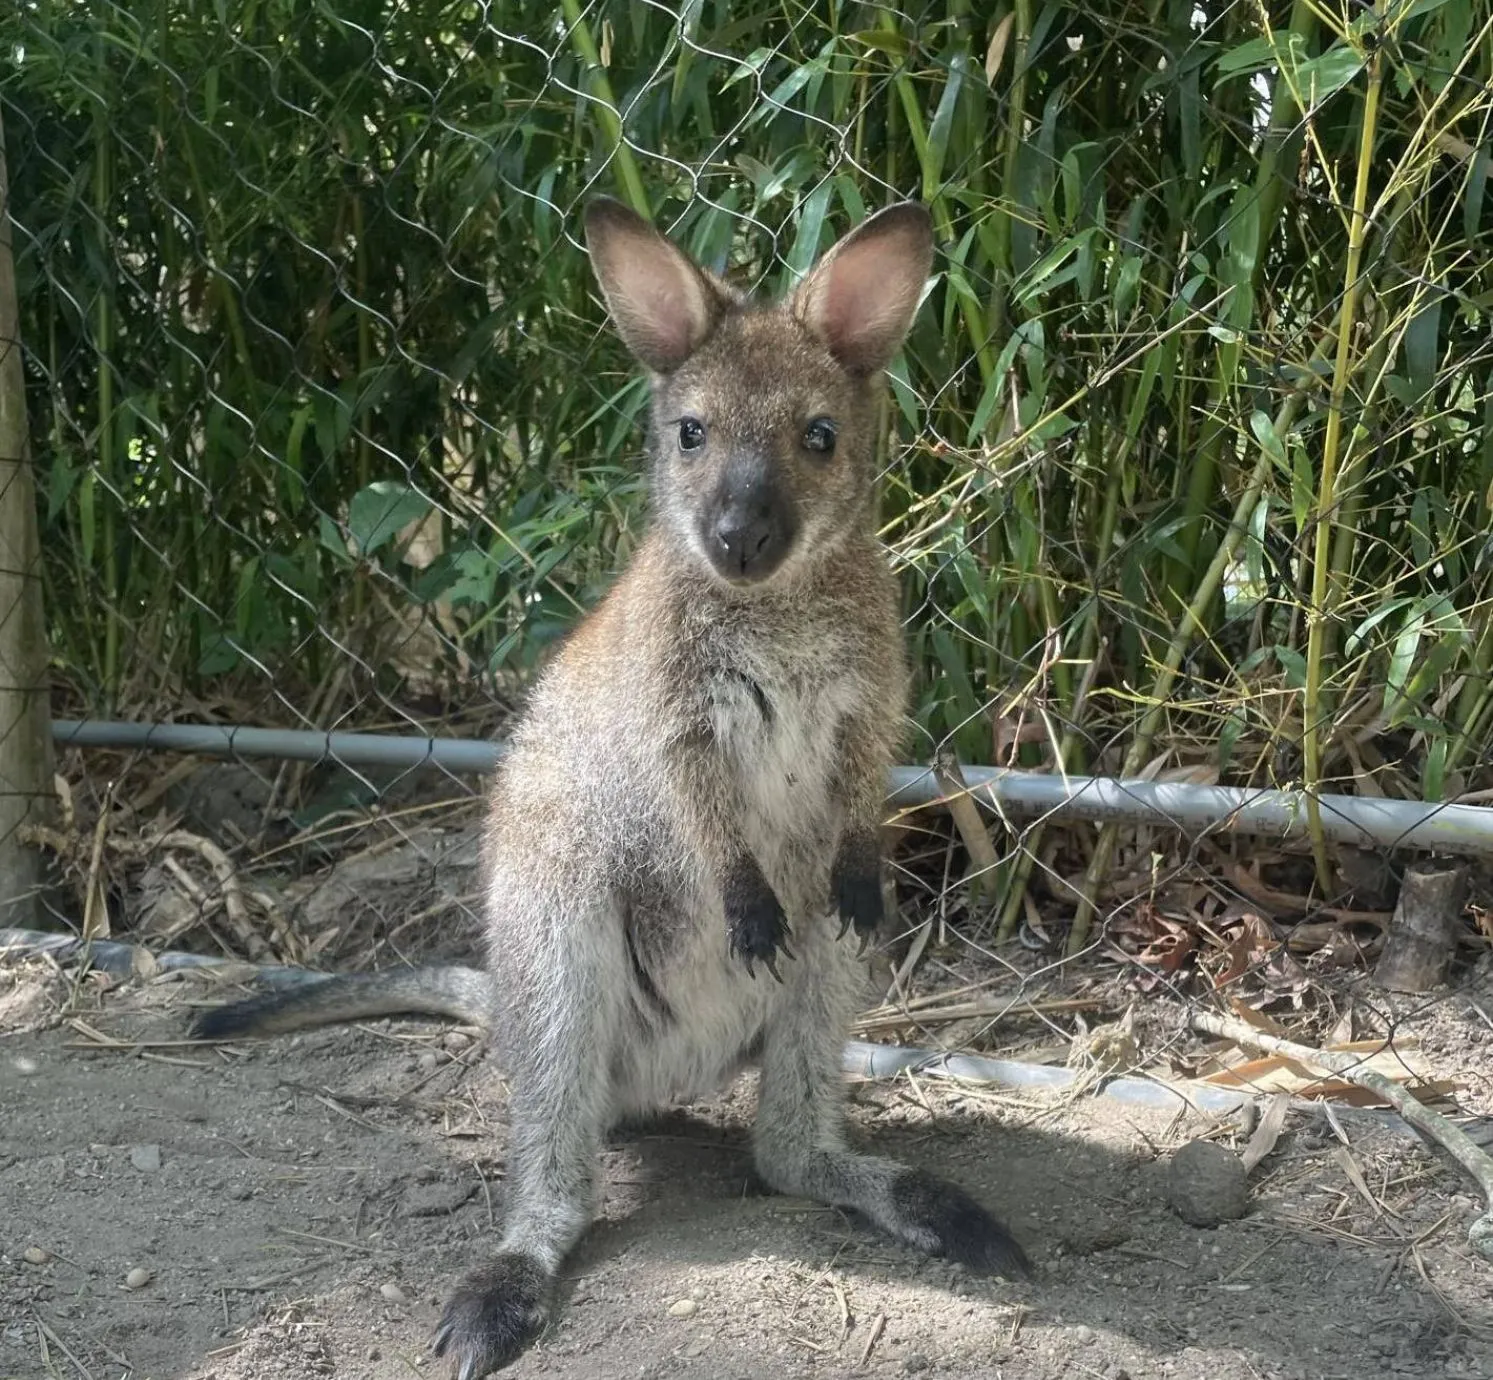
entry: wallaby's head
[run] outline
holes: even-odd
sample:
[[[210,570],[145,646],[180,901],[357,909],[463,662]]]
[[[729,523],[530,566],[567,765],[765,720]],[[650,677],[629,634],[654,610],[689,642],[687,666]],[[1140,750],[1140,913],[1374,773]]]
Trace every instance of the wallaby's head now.
[[[641,217],[615,200],[599,199],[586,208],[586,235],[594,269],[620,337],[652,377],[650,445],[654,463],[653,497],[657,515],[679,547],[731,586],[759,585],[825,555],[873,519],[878,389],[914,317],[931,264],[933,246],[929,213],[914,202],[895,205],[869,218],[827,252],[783,303],[756,305],[699,266]]]

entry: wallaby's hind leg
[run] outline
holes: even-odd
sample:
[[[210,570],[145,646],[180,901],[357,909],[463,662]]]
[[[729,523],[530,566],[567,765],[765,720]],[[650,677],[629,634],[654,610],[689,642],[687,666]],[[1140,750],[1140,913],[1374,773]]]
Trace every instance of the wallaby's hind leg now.
[[[797,985],[775,1014],[763,1050],[760,1097],[754,1142],[757,1170],[768,1184],[779,1191],[859,1211],[889,1235],[928,1254],[949,1257],[974,1270],[1016,1276],[1028,1274],[1029,1266],[1023,1251],[1001,1223],[963,1191],[923,1171],[886,1158],[864,1155],[847,1148],[844,1131],[842,1055],[846,1013],[854,1008],[856,979],[853,973],[827,957],[821,969]]]
[[[497,1256],[463,1277],[446,1307],[435,1336],[434,1352],[450,1359],[457,1380],[476,1380],[516,1358],[540,1333],[549,1319],[558,1267],[594,1218],[599,1153],[613,1114],[609,1059],[616,1044],[615,1008],[586,958],[606,962],[604,954],[582,955],[577,942],[568,962],[549,965],[532,1009],[516,1018],[501,1051],[511,1095],[505,1219]]]

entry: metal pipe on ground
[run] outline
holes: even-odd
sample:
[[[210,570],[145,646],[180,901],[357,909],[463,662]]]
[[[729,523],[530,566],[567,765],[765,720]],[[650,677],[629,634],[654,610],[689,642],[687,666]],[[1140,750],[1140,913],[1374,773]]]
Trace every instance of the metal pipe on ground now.
[[[962,772],[971,792],[1001,815],[1052,820],[1114,821],[1173,828],[1188,832],[1229,832],[1283,839],[1307,838],[1306,795],[1299,792],[1035,773],[969,765]],[[53,722],[53,735],[57,746],[165,750],[221,757],[256,757],[335,762],[348,767],[440,768],[453,773],[483,774],[493,771],[505,748],[499,743],[447,738],[184,724],[136,723],[90,720]],[[1417,848],[1462,856],[1493,857],[1493,807],[1333,795],[1318,796],[1324,833],[1334,841],[1364,846]],[[899,807],[935,804],[943,797],[932,767],[900,766],[892,769],[888,800]]]
[[[893,1080],[908,1072],[965,1083],[987,1084],[1018,1090],[1060,1092],[1077,1084],[1079,1072],[1060,1066],[896,1044],[875,1044],[851,1039],[845,1044],[842,1057],[844,1071],[858,1079]],[[1249,1089],[1226,1088],[1189,1080],[1166,1083],[1149,1078],[1119,1076],[1104,1079],[1093,1089],[1095,1095],[1137,1107],[1151,1107],[1175,1114],[1192,1108],[1224,1117],[1256,1097]],[[113,940],[84,941],[73,935],[0,928],[0,963],[45,955],[56,962],[77,961],[123,978],[137,974],[140,951],[133,945]],[[158,972],[230,970],[267,988],[284,988],[325,981],[327,973],[273,964],[250,964],[220,957],[169,950],[149,955]],[[1293,1099],[1293,1106],[1307,1117],[1361,1120],[1419,1139],[1417,1132],[1389,1111],[1338,1104],[1328,1113],[1323,1102]],[[1493,1119],[1470,1118],[1462,1128],[1476,1144],[1493,1143]]]

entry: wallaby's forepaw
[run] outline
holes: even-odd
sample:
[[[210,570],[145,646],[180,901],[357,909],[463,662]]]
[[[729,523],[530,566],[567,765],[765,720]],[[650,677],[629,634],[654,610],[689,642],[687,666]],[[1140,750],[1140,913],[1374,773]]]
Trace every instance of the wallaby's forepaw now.
[[[840,938],[853,926],[860,940],[862,953],[882,924],[884,912],[880,873],[880,856],[877,838],[873,831],[848,832],[841,842],[832,872],[831,883],[834,904],[841,919]]]
[[[456,1380],[477,1380],[510,1363],[538,1337],[548,1318],[552,1288],[551,1276],[538,1262],[526,1255],[508,1252],[465,1276],[449,1301],[435,1333],[433,1352],[449,1361]]]
[[[1032,1269],[1023,1249],[998,1220],[964,1191],[921,1170],[905,1169],[892,1183],[891,1197],[899,1234],[911,1244],[933,1255],[947,1257],[976,1272],[1000,1274],[1012,1279],[1029,1277]]]
[[[756,862],[745,858],[732,868],[722,887],[731,955],[744,961],[748,975],[755,978],[754,962],[760,961],[777,981],[783,982],[775,961],[779,951],[790,961],[795,957],[787,944],[790,934],[784,910]]]

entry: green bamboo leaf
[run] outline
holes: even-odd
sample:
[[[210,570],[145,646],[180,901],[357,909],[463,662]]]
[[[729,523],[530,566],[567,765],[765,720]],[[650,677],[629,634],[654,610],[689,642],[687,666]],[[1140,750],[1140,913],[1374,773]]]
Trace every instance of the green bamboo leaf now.
[[[1250,75],[1277,65],[1277,50],[1268,37],[1256,37],[1219,55],[1215,64],[1219,83],[1228,78],[1240,75]]]
[[[1262,410],[1256,409],[1250,416],[1250,427],[1262,449],[1277,469],[1283,472],[1287,470],[1286,448],[1276,429],[1272,418]]]
[[[790,103],[813,80],[822,79],[827,72],[830,58],[836,47],[836,40],[831,38],[824,46],[820,54],[797,67],[773,88],[755,108],[744,124],[750,128],[783,113],[794,114]]]
[[[898,30],[873,29],[856,31],[846,35],[847,40],[855,44],[899,58],[904,58],[910,53],[912,40],[904,33]]]
[[[834,181],[826,178],[809,195],[800,206],[798,228],[792,247],[785,259],[793,281],[805,275],[818,255],[821,236],[829,203],[835,189]]]
[[[981,704],[969,677],[966,660],[945,628],[936,625],[931,631],[931,639],[937,660],[950,698],[955,708],[957,719],[961,721],[981,718],[982,714]]]
[[[1294,690],[1301,690],[1306,686],[1307,672],[1305,658],[1294,648],[1280,643],[1273,647],[1274,655],[1285,673],[1287,686]]]
[[[1431,737],[1428,744],[1422,772],[1422,799],[1429,803],[1444,800],[1446,791],[1446,774],[1449,740],[1444,732]]]
[[[961,48],[954,53],[949,63],[948,76],[928,134],[922,181],[924,199],[930,202],[934,200],[941,187],[943,169],[947,154],[954,116],[969,64],[969,53]]]
[[[1113,324],[1120,326],[1128,321],[1135,306],[1143,268],[1143,261],[1139,255],[1128,254],[1121,257],[1112,293]]]
[[[1414,602],[1408,595],[1392,599],[1364,618],[1349,635],[1345,643],[1345,652],[1350,657],[1356,656],[1371,631],[1385,620]]]
[[[1477,241],[1483,222],[1483,207],[1491,162],[1489,147],[1484,146],[1477,149],[1472,158],[1466,182],[1466,187],[1463,203],[1463,228],[1465,237],[1470,241]]]
[[[1148,350],[1144,358],[1140,376],[1125,424],[1125,437],[1132,445],[1139,435],[1159,373],[1161,364],[1161,353],[1155,350]]]
[[[1318,56],[1298,64],[1292,74],[1294,84],[1306,106],[1315,107],[1346,85],[1364,68],[1366,58],[1362,52],[1340,40]]]
[[[697,39],[704,0],[684,0],[678,15],[678,30],[680,45],[671,92],[671,105],[681,105],[684,90],[698,50]]]
[[[353,497],[349,507],[348,527],[358,553],[365,558],[378,550],[410,523],[427,515],[433,506],[427,497],[407,484],[391,481],[375,481]]]
[[[1307,532],[1316,497],[1316,476],[1304,446],[1295,444],[1292,448],[1291,490],[1292,506],[1297,535],[1301,537]]]
[[[1243,712],[1238,709],[1231,709],[1226,714],[1220,727],[1215,758],[1220,774],[1228,772],[1239,739],[1247,727],[1247,720]]]
[[[1423,572],[1429,569],[1432,557],[1431,534],[1431,521],[1427,491],[1421,487],[1415,493],[1412,501],[1408,535],[1410,539],[1412,554],[1417,567]]]
[[[1387,718],[1391,717],[1403,695],[1410,671],[1425,629],[1426,615],[1423,601],[1417,601],[1413,606],[1395,642],[1386,674],[1382,711]]]
[[[1025,306],[1052,288],[1072,279],[1077,271],[1076,263],[1069,266],[1068,272],[1061,274],[1057,271],[1071,258],[1075,257],[1084,244],[1091,240],[1097,231],[1091,228],[1060,240],[1020,278],[1016,299],[1018,304]]]
[[[1424,306],[1416,312],[1407,325],[1403,337],[1403,352],[1405,371],[1414,396],[1422,397],[1430,391],[1434,383],[1439,351],[1441,312],[1443,298],[1440,290],[1433,287]]]

